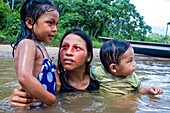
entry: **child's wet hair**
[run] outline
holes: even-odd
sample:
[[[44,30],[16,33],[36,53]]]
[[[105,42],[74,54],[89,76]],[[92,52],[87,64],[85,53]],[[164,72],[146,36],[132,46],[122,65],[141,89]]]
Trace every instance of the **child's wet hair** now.
[[[26,19],[30,18],[32,19],[32,23],[31,23],[33,26],[40,17],[42,15],[46,12],[50,12],[56,10],[57,10],[55,5],[54,4],[51,0],[26,0],[20,10],[20,18],[21,24],[20,35],[19,33],[17,41],[13,42],[11,45],[13,49],[13,57],[14,55],[14,51],[19,42],[24,39],[33,39],[34,37],[34,32],[33,34],[32,29],[29,29],[26,24]]]
[[[56,8],[52,1],[48,0],[26,0],[21,9],[20,12],[21,21],[24,22],[21,24],[25,24],[26,17],[27,18],[31,18],[33,20],[33,24],[38,20],[40,16],[44,14],[46,12],[50,12],[56,10]]]
[[[80,36],[84,41],[85,39],[86,45],[86,46],[88,54],[92,55],[91,56],[91,58],[89,62],[86,62],[86,66],[85,70],[87,73],[88,69],[88,68],[93,58],[93,52],[92,41],[89,35],[85,32],[79,28],[73,28],[69,30],[64,34],[64,35],[61,40],[59,50],[60,51],[63,41],[67,35],[72,34],[74,34]],[[61,63],[60,58],[60,53],[59,51],[58,58],[58,67],[57,65],[59,72],[59,73],[63,73],[64,71],[64,69]]]
[[[100,49],[100,58],[101,62],[105,69],[109,72],[109,65],[112,63],[120,65],[119,64],[121,56],[125,53],[130,46],[130,43],[129,42],[118,38],[113,38],[115,39],[112,39],[104,43]]]

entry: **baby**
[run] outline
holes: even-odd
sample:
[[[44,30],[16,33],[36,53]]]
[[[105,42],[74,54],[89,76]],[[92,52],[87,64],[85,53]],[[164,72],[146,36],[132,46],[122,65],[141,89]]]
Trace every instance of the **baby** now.
[[[128,94],[135,91],[144,94],[150,94],[154,95],[163,93],[163,90],[155,86],[151,87],[152,88],[147,88],[143,86],[142,86],[141,82],[138,78],[136,74],[134,72],[136,67],[136,63],[134,59],[134,51],[132,47],[129,42],[125,41],[124,40],[115,38],[104,43],[100,49],[100,58],[102,65],[103,66],[93,66],[90,71],[92,77],[100,82],[100,90],[104,92],[117,94],[121,94],[123,95]]]

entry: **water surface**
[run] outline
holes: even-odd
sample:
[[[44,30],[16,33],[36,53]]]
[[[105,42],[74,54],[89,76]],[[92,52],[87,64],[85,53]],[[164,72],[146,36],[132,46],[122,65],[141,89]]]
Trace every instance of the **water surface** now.
[[[99,113],[103,112],[108,113],[114,113],[112,112],[119,113],[149,113],[147,112],[156,113],[169,113],[170,111],[170,97],[169,99],[170,91],[170,59],[163,59],[147,57],[142,57],[138,56],[136,57],[137,67],[136,72],[139,77],[141,80],[144,86],[149,87],[154,85],[160,87],[164,90],[164,93],[159,95],[154,96],[152,95],[130,94],[125,96],[117,96],[96,92],[78,92],[64,93],[60,93],[57,95],[58,99],[58,103],[55,105],[48,107],[44,110],[39,110],[35,112],[40,113],[46,113],[44,112],[53,113]],[[16,75],[14,70],[13,59],[0,59],[0,112],[11,112],[32,113],[36,111],[34,111],[21,109],[12,109],[6,101],[6,98],[12,93],[13,89],[17,87],[19,85],[16,79]],[[95,59],[93,62],[94,65],[100,65],[99,59]]]

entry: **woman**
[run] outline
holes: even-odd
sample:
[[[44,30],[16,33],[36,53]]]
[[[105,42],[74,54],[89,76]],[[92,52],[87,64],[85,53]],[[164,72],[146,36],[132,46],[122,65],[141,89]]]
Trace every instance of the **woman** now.
[[[57,69],[58,67],[58,72],[61,84],[60,88],[58,90],[59,92],[63,92],[82,91],[87,91],[98,90],[99,88],[99,82],[91,78],[89,72],[89,66],[92,60],[93,56],[93,51],[91,38],[83,31],[82,30],[77,28],[74,28],[67,31],[62,38],[61,41],[59,49],[58,60],[58,64]],[[17,107],[28,107],[34,105],[34,101],[28,93],[23,91],[24,90],[20,87],[13,91],[13,93],[9,99],[10,102],[12,106]]]
[[[61,87],[60,91],[63,92],[71,92],[77,90],[86,90],[84,91],[98,90],[99,88],[98,83],[99,85],[98,81],[94,80],[91,77],[90,79],[90,74],[88,68],[90,63],[91,63],[93,56],[93,51],[91,38],[83,31],[79,29],[75,28],[76,29],[72,29],[66,32],[61,41],[58,58],[58,70],[61,83]]]

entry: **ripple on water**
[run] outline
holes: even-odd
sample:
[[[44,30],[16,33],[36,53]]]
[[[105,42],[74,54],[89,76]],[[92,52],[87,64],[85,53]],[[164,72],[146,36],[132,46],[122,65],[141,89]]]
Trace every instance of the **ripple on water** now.
[[[169,113],[170,111],[170,97],[169,99],[170,91],[170,61],[153,61],[146,60],[148,61],[137,61],[137,67],[136,72],[142,82],[142,84],[148,87],[155,85],[162,88],[164,91],[164,93],[159,95],[154,96],[146,95],[133,94],[130,96],[125,96],[120,97],[110,96],[107,94],[101,95],[101,93],[88,93],[84,92],[78,93],[79,92],[65,93],[67,94],[60,93],[58,98],[57,96],[58,101],[57,105],[52,106],[45,109],[44,112],[55,113],[92,113],[96,112],[101,113],[101,112],[114,113],[112,112],[119,113],[125,112],[132,113],[142,113],[153,112],[162,113],[166,112]],[[0,99],[1,97],[0,104],[0,112],[14,111],[15,112],[13,108],[10,107],[9,103],[6,102],[6,98],[10,95],[13,89],[19,85],[18,82],[17,82],[12,59],[0,59]],[[92,62],[96,65],[102,65],[100,64],[99,59],[94,62]],[[19,112],[25,113],[28,111],[24,111],[20,110]],[[42,113],[43,111],[36,111],[36,113]]]

